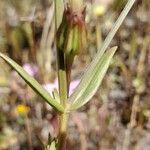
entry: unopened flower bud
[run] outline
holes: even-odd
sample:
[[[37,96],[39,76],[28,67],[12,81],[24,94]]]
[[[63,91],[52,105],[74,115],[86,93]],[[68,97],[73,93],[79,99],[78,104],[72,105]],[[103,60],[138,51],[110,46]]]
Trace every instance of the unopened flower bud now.
[[[84,7],[83,2],[83,0],[70,0],[69,3],[70,3],[70,7],[72,11],[73,12],[78,13],[82,12]]]
[[[67,74],[68,88],[69,90],[70,77],[72,64],[73,64],[74,57],[80,53],[81,51],[85,49],[86,45],[86,37],[85,18],[85,7],[83,7],[83,1],[81,0],[70,0],[68,4],[67,4],[65,8],[62,22],[57,32],[57,47],[58,51],[62,51],[64,55],[65,62]]]
[[[86,43],[86,37],[85,20],[85,11],[82,6],[82,12],[81,10],[79,13],[79,9],[75,8],[78,6],[79,6],[79,0],[77,0],[77,2],[74,1],[76,0],[73,0],[72,3],[72,4],[76,5],[76,7],[70,6],[69,4],[66,6],[63,17],[63,20],[57,32],[57,48],[61,50],[67,55],[69,55],[70,54],[75,56],[76,55],[82,50],[85,49]]]

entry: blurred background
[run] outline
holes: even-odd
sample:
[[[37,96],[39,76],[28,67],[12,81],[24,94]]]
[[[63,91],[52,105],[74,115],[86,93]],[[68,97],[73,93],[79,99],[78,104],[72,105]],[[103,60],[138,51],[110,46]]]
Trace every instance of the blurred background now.
[[[76,112],[71,113],[69,121],[67,145],[68,150],[150,150],[150,0],[137,0],[135,4],[111,43],[111,46],[118,46],[117,52],[113,60],[100,88],[90,102]],[[50,92],[57,87],[56,54],[56,50],[54,40],[55,29],[54,18],[54,5],[52,0],[0,0],[0,51],[4,53],[17,62],[46,89]],[[0,59],[0,150],[41,150],[48,142],[48,136],[53,137],[57,135],[58,129],[58,117],[55,111],[38,97],[25,83],[12,68],[9,67],[5,62]],[[87,50],[83,51],[75,60],[72,70],[72,78],[70,95],[78,84],[86,66],[90,63],[99,48],[110,30],[113,24],[126,4],[127,0],[85,0],[86,7],[87,41]]]

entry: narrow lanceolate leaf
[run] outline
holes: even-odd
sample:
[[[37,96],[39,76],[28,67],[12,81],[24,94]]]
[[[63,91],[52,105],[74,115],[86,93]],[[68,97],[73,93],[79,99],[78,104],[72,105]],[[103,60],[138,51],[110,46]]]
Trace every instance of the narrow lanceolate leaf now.
[[[4,55],[1,53],[0,52],[0,57],[6,61],[10,66],[18,72],[18,73],[31,88],[38,94],[49,104],[53,107],[60,112],[63,112],[64,110],[64,108],[54,99],[53,99],[45,89],[32,77],[20,66],[14,61],[8,57]]]
[[[103,43],[100,49],[99,48],[97,55],[95,56],[100,58],[106,50],[108,47],[113,38],[121,25],[129,12],[136,0],[128,0],[127,4],[126,5],[120,15],[117,20],[114,24],[111,30]],[[95,59],[97,59],[96,57]]]
[[[64,8],[64,4],[63,0],[54,0],[55,2],[55,17],[56,21],[55,19],[56,27],[56,29],[58,29],[62,21]]]
[[[70,110],[74,110],[79,108],[89,101],[93,95],[94,95],[98,88],[109,66],[111,60],[117,48],[118,47],[114,47],[110,49],[105,53],[103,55],[99,60],[92,68],[81,81],[79,85],[73,94],[69,99],[72,103],[70,107]]]
[[[85,71],[85,74],[83,76],[79,85],[75,91],[71,96],[69,99],[71,104],[71,108],[72,110],[76,109],[80,107],[88,101],[89,101],[90,97],[92,97],[92,96],[96,90],[92,90],[92,94],[91,91],[88,91],[90,96],[82,97],[83,99],[79,98],[84,95],[88,92],[83,90],[87,90],[85,88],[83,89],[84,86],[87,85],[87,82],[90,78],[90,76],[94,71],[96,67],[99,63],[100,59],[102,59],[103,55],[108,47],[111,41],[119,28],[124,20],[128,13],[132,7],[136,0],[128,0],[128,1],[124,9],[123,10],[115,23],[112,28],[102,45],[100,49],[98,50],[97,55],[96,55],[91,63]],[[105,56],[106,58],[106,53]]]

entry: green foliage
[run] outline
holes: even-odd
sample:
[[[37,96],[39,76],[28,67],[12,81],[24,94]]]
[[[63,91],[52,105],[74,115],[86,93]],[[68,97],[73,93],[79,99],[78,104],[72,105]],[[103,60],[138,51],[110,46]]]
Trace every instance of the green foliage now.
[[[13,70],[14,68],[18,73],[25,81],[33,90],[43,98],[46,102],[52,106],[57,110],[61,112],[65,111],[64,110],[63,107],[59,104],[57,100],[53,99],[45,89],[32,77],[20,66],[15,62],[13,60],[6,56],[1,53],[0,52],[0,57],[4,59],[12,68],[13,66]]]
[[[48,142],[49,140],[48,145],[45,150],[57,150],[58,140],[55,138],[53,138],[49,136],[49,138]]]
[[[106,38],[103,44],[102,43],[102,47],[98,50],[97,54],[94,58],[92,62],[87,69],[79,85],[73,94],[69,99],[71,101],[72,105],[70,109],[73,110],[78,108],[85,104],[85,103],[89,101],[89,100],[95,93],[98,86],[99,85],[95,83],[95,86],[91,86],[91,84],[93,84],[92,80],[96,79],[96,77],[99,84],[100,84],[103,77],[105,77],[102,75],[99,79],[98,77],[101,73],[102,72],[104,72],[104,75],[108,67],[106,64],[106,68],[100,68],[103,70],[95,75],[94,69],[96,70],[95,68],[100,65],[101,61],[102,58],[103,60],[103,56],[107,57],[104,54],[110,43],[116,33],[127,15],[129,11],[133,5],[135,1],[136,0],[129,0],[124,9],[120,15],[112,28],[112,29]],[[111,60],[107,61],[106,59],[105,63],[107,64]],[[86,87],[89,83],[90,88],[87,87]],[[110,53],[109,55],[111,56],[109,59],[112,57]],[[82,98],[82,99],[80,98],[81,96]],[[113,51],[112,54],[114,53]],[[90,81],[92,82],[87,82]],[[93,76],[93,79],[92,78]],[[90,92],[89,90],[90,89]]]
[[[118,18],[112,29],[106,38],[106,39],[99,50],[91,63],[87,69],[74,93],[67,99],[67,91],[68,93],[66,86],[68,81],[66,77],[68,75],[67,72],[66,67],[64,67],[63,60],[61,56],[65,56],[64,55],[60,55],[60,57],[57,57],[59,63],[58,64],[58,74],[60,81],[59,79],[59,95],[57,91],[53,91],[53,97],[51,97],[47,91],[32,77],[20,66],[18,64],[8,57],[0,53],[0,57],[4,60],[14,69],[18,72],[18,73],[33,90],[42,97],[45,101],[59,112],[60,112],[60,126],[58,142],[56,139],[52,140],[47,148],[47,150],[55,150],[57,146],[57,141],[58,143],[58,149],[64,149],[65,145],[66,136],[67,124],[67,112],[75,110],[79,108],[88,102],[95,93],[99,86],[100,86],[101,82],[105,75],[113,56],[117,49],[117,47],[114,47],[106,51],[111,41],[121,25],[131,8],[136,0],[129,0],[122,12],[120,16]],[[64,4],[63,0],[55,0],[55,9],[56,29],[58,29],[59,28],[62,21],[63,14],[64,8]],[[76,42],[78,38],[78,43],[73,43],[75,44],[69,43],[64,51],[66,50],[70,51],[70,47],[76,49],[77,49],[81,38],[78,34],[76,34],[78,30],[74,30],[76,35],[74,38],[70,38],[72,42],[72,39],[76,39]],[[27,34],[31,35],[31,31]],[[14,41],[15,45],[18,41]],[[71,36],[73,36],[73,33],[71,33]],[[14,36],[16,36],[15,33]],[[21,35],[16,35],[19,36]]]
[[[73,95],[69,98],[69,100],[74,102],[73,103],[71,106],[71,110],[74,110],[82,106],[90,100],[93,95],[94,95],[98,88],[109,66],[111,60],[114,54],[117,49],[117,47],[114,47],[110,49],[98,59],[98,62],[94,63],[93,64],[86,73],[84,77],[80,83],[78,87],[75,91]]]
[[[116,50],[116,47],[113,48],[109,50],[105,53],[105,51],[108,47],[112,39],[120,26],[131,8],[135,1],[136,0],[129,0],[127,4],[108,35],[101,48],[99,49],[97,54],[93,60],[89,67],[86,71],[84,76],[83,76],[81,81],[79,85],[73,94],[69,99],[69,100],[72,104],[70,110],[74,110],[80,107],[90,100],[90,98],[94,95],[102,80],[108,68],[110,61]],[[6,56],[2,54],[0,54],[0,58],[1,56],[8,64],[14,68],[27,83],[36,92],[48,103],[56,109],[61,112],[65,111],[64,110],[64,109],[60,104],[58,100],[56,100],[50,96],[46,90],[33,78],[26,73],[19,65],[12,60]],[[63,9],[63,1],[59,1],[59,2],[56,0],[55,7],[56,5],[56,17],[58,24],[59,25],[61,21],[60,14],[61,13],[57,14],[59,9],[60,9],[62,14]]]

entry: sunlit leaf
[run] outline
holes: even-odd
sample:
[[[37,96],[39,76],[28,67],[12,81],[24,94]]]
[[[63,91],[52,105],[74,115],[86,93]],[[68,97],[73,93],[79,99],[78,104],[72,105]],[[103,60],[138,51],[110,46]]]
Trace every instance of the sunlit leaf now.
[[[73,110],[74,110],[82,106],[90,100],[93,95],[94,95],[98,88],[109,66],[111,60],[117,48],[118,47],[114,47],[110,49],[100,58],[102,59],[99,59],[98,63],[93,66],[95,67],[91,69],[81,81],[78,87],[73,94],[69,99],[70,101],[74,101],[73,102],[70,109]]]
[[[107,36],[104,42],[103,42],[101,47],[98,51],[95,58],[94,59],[100,58],[100,56],[102,56],[104,52],[105,52],[113,38],[121,25],[129,12],[136,0],[128,0],[128,2],[123,10],[117,20],[114,24],[111,30]]]
[[[54,99],[53,99],[45,89],[32,77],[20,66],[14,61],[8,57],[4,55],[1,53],[0,52],[0,57],[6,61],[11,67],[17,71],[19,75],[23,78],[28,85],[38,94],[49,104],[57,110],[61,112],[65,111],[64,110],[62,106]]]
[[[121,25],[128,13],[132,7],[136,0],[129,0],[115,23],[112,28],[102,45],[100,49],[98,51],[96,55],[91,63],[85,71],[85,74],[83,76],[79,85],[75,91],[71,96],[69,99],[70,102],[72,106],[71,107],[72,110],[76,109],[80,107],[88,101],[89,101],[89,98],[93,96],[87,96],[83,101],[81,98],[79,98],[83,95],[81,94],[85,95],[83,90],[84,86],[84,85],[88,84],[86,82],[88,81],[91,74],[94,70],[97,65],[99,64],[100,60],[108,47],[111,41]],[[90,95],[94,95],[95,91],[96,90],[92,90],[93,94],[92,92],[91,94],[89,90]],[[106,58],[106,53],[105,56]],[[88,100],[87,98],[88,97]]]

